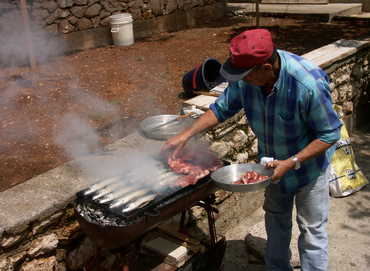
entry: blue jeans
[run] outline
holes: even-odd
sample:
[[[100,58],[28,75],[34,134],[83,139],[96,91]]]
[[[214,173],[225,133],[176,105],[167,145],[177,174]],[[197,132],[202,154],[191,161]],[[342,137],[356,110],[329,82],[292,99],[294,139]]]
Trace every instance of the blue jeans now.
[[[290,263],[290,252],[289,248],[291,239],[292,229],[292,214],[294,199],[297,211],[297,221],[300,231],[300,235],[298,241],[298,246],[302,271],[326,271],[328,267],[328,236],[326,231],[326,227],[328,219],[329,201],[328,169],[313,182],[299,189],[295,194],[286,194],[280,193],[280,184],[272,184],[267,187],[265,194],[264,211],[265,209],[265,223],[267,235],[267,245],[265,257],[266,267],[266,271],[288,271],[292,270]]]

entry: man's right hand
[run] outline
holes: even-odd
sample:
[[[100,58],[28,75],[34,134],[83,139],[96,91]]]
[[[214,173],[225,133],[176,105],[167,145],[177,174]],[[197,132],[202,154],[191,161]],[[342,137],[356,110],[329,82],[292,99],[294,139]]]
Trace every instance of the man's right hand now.
[[[173,159],[175,159],[180,153],[190,138],[190,137],[186,131],[183,132],[175,136],[168,139],[164,144],[161,149],[161,153],[165,155],[165,154],[169,154],[169,156]]]
[[[161,149],[161,153],[167,156],[170,154],[171,158],[176,158],[184,147],[190,138],[195,135],[211,127],[212,127],[218,123],[218,121],[214,113],[210,110],[209,110],[201,116],[194,122],[192,126],[175,136],[167,140],[164,144]]]

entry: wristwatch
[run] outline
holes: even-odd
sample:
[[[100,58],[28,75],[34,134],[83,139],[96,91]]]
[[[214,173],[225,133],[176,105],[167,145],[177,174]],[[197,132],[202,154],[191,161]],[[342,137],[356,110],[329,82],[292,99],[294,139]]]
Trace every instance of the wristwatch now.
[[[301,163],[297,157],[295,156],[293,156],[292,159],[294,161],[295,165],[294,164],[294,169],[297,170],[301,167]]]

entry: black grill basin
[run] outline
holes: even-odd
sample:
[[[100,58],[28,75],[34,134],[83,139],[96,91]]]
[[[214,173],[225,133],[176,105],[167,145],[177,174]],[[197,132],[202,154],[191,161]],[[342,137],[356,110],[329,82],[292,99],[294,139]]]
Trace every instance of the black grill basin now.
[[[101,204],[93,199],[92,194],[86,195],[86,189],[79,192],[75,201],[75,209],[77,214],[77,218],[82,228],[92,240],[96,242],[98,246],[111,249],[121,247],[127,245],[141,236],[162,222],[179,213],[189,208],[198,201],[206,198],[217,189],[209,177],[207,176],[196,183],[183,188],[177,187],[170,187],[159,194],[148,204],[141,208],[135,209],[129,212],[122,213],[120,208],[111,208],[106,204]]]

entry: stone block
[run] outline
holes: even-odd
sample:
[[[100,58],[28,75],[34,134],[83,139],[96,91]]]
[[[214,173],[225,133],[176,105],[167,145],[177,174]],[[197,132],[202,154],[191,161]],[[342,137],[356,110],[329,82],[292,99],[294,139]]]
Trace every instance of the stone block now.
[[[27,232],[23,232],[23,233],[5,236],[0,240],[0,247],[7,249],[8,248],[15,246],[19,244],[26,239],[27,235]]]
[[[163,14],[164,6],[164,0],[152,0],[151,5],[152,11],[155,16],[161,15]]]
[[[29,250],[28,251],[28,256],[29,254],[32,258],[37,257],[41,255],[47,254],[53,251],[57,248],[58,243],[58,239],[56,235],[57,234],[52,233],[41,237],[33,241]]]
[[[131,8],[137,9],[141,9],[144,3],[143,4],[143,0],[133,0],[135,1],[131,1],[128,3],[128,7]]]
[[[82,242],[79,247],[69,253],[66,261],[68,270],[78,270],[82,268],[87,262],[90,259],[96,254],[96,247],[93,242],[89,239],[85,238]]]
[[[53,34],[57,34],[58,32],[58,25],[54,23],[55,24],[51,24],[45,27],[45,30],[49,33]]]
[[[177,0],[168,0],[167,3],[165,11],[166,14],[169,14],[173,12],[178,8],[177,4]]]
[[[100,11],[101,11],[102,7],[100,4],[96,3],[88,7],[85,13],[85,16],[89,18],[95,17],[95,16],[99,15]]]
[[[70,16],[68,19],[68,20],[72,25],[76,25],[76,24],[78,20],[78,18],[74,16]]]
[[[26,251],[19,250],[16,253],[8,257],[10,263],[15,267],[20,265],[20,263],[24,261],[27,255]],[[22,249],[26,249],[28,247],[22,247]],[[1,268],[0,270],[2,270]]]
[[[240,152],[236,154],[236,161],[239,163],[245,163],[249,162],[250,158],[248,152]]]
[[[84,30],[89,29],[93,25],[92,21],[86,18],[82,18],[77,21],[77,26],[79,30]]]
[[[65,9],[61,11],[59,15],[59,18],[66,18],[70,15],[70,11],[67,9]]]
[[[215,152],[217,153],[217,154],[220,158],[224,158],[225,156],[229,154],[229,153],[232,149],[232,145],[226,142],[222,142],[223,141],[219,142],[215,142],[211,144],[210,149]]]
[[[77,5],[87,5],[88,4],[88,0],[74,0],[74,3]]]
[[[58,263],[55,256],[50,256],[52,257],[46,258],[36,259],[29,262],[27,262],[23,263],[20,269],[20,271],[40,271],[53,270],[57,270]]]
[[[59,7],[64,8],[72,7],[74,3],[73,0],[58,0],[58,3]]]
[[[79,236],[81,234],[79,222],[75,221],[71,223],[62,227],[56,231],[56,233],[58,237],[58,239],[61,243],[66,244],[72,240],[73,240]]]
[[[14,271],[15,269],[14,270],[14,265],[10,262],[8,258],[0,258],[0,270],[5,271]]]
[[[58,25],[58,28],[59,32],[66,34],[67,33],[73,32],[75,28],[72,24],[70,24],[68,20],[64,19],[65,20],[60,21]]]
[[[77,17],[79,18],[83,17],[87,9],[87,7],[85,6],[75,6],[70,9],[72,14]]]
[[[120,2],[113,0],[102,0],[104,1],[100,1],[100,3],[104,8],[105,10],[110,12],[119,11],[121,10],[122,6]]]
[[[41,6],[50,12],[52,12],[56,10],[58,6],[58,4],[54,1],[42,1],[41,4]]]
[[[59,18],[62,11],[62,10],[58,8],[59,9],[57,9],[46,18],[46,22],[47,24],[51,24],[55,22],[57,19],[58,18]]]

